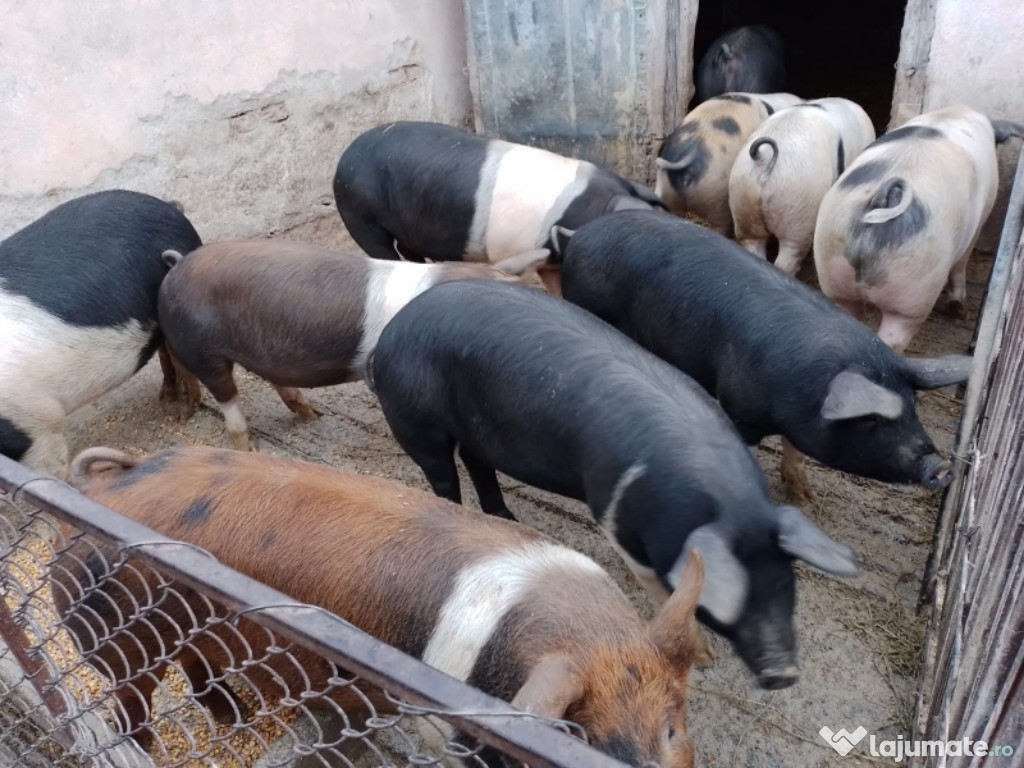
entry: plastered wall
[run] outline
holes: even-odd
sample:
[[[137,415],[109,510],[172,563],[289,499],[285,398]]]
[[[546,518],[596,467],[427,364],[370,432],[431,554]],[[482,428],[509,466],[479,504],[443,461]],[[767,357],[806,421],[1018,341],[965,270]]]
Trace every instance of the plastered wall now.
[[[1008,119],[1024,123],[1024,70],[1021,65],[1021,54],[1024,49],[1024,3],[1019,0],[936,0],[933,11],[923,0],[912,0],[910,9],[932,12],[933,17],[921,25],[920,33],[927,34],[928,21],[934,25],[927,43],[927,60],[924,66],[922,112],[955,103],[965,103],[995,118]],[[979,246],[986,250],[994,249],[998,242],[1016,165],[1023,144],[1019,139],[999,146],[1000,196],[979,241]],[[908,20],[915,16],[908,12]]]
[[[342,150],[360,131],[391,119],[425,119],[468,125],[471,109],[461,0],[224,0],[105,0],[0,1],[0,239],[63,201],[100,188],[125,187],[181,201],[205,240],[292,232],[329,245],[343,233],[330,190],[334,168]]]

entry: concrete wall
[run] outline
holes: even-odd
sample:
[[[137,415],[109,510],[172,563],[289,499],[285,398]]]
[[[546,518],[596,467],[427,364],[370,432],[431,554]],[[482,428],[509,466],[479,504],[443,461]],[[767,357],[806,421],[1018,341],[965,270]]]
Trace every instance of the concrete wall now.
[[[1024,79],[1021,75],[1020,53],[1024,45],[1024,4],[1017,0],[909,0],[897,73],[892,125],[900,125],[914,115],[954,103],[965,103],[993,117],[1024,122]],[[993,212],[979,242],[980,247],[991,251],[997,244],[1016,165],[1021,149],[1021,141],[1015,140],[999,146],[1000,194]]]
[[[179,200],[205,240],[291,231],[328,244],[345,236],[330,191],[334,168],[344,147],[362,130],[394,118],[425,119],[466,125],[471,118],[461,0],[253,0],[211,3],[206,0],[109,0],[84,4],[75,0],[4,3],[0,38],[0,239],[63,201],[97,189],[124,187]]]
[[[958,102],[966,103],[992,117],[1024,122],[1024,81],[1020,60],[1024,44],[1024,4],[1019,0],[938,0],[923,99],[925,111]],[[1000,196],[978,244],[986,250],[993,250],[997,245],[1021,148],[1021,141],[1010,141],[998,148],[1000,175]]]
[[[957,102],[967,103],[993,117],[1024,121],[1024,80],[1022,76],[1020,59],[1024,41],[1024,4],[1017,0],[940,0],[937,5],[925,86],[924,109],[928,110]]]

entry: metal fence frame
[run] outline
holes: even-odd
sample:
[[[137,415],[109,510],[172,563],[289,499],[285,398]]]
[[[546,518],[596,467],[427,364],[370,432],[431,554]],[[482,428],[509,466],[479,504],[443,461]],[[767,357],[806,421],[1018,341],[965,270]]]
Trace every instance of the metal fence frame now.
[[[376,639],[324,609],[299,602],[224,565],[195,547],[170,539],[91,500],[54,478],[44,476],[0,455],[0,488],[7,494],[120,549],[131,548],[132,557],[252,621],[338,665],[401,700],[430,711],[462,731],[505,754],[536,768],[625,768],[625,765],[542,721],[514,710],[506,703],[469,686]],[[63,704],[50,682],[46,668],[36,659],[22,631],[0,599],[0,642],[6,642],[47,706],[63,727],[54,737],[72,754],[75,747],[63,715]]]
[[[1024,647],[1019,639],[1024,632],[1024,150],[1019,159],[1009,207],[976,334],[973,370],[967,386],[964,408],[954,450],[957,460],[953,480],[945,495],[937,522],[933,549],[922,586],[921,604],[930,603],[929,627],[926,635],[915,718],[915,738],[947,741],[965,737],[993,744],[1009,744],[1024,752]],[[940,765],[977,765],[984,757],[946,759]]]

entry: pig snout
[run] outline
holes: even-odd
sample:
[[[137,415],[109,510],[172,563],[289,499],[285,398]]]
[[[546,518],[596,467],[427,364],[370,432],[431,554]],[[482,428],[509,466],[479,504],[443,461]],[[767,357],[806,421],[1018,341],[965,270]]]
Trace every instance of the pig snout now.
[[[789,687],[795,684],[799,678],[799,668],[794,665],[763,668],[757,675],[758,684],[761,688],[769,690],[777,690]]]
[[[950,461],[943,459],[938,453],[930,453],[919,458],[915,465],[916,475],[919,483],[930,490],[942,489],[949,485],[952,479],[952,465]]]
[[[797,664],[795,634],[791,627],[766,627],[762,625],[757,635],[750,636],[742,631],[732,638],[735,649],[740,657],[757,680],[759,687],[769,690],[776,690],[790,687],[798,681],[801,672]]]

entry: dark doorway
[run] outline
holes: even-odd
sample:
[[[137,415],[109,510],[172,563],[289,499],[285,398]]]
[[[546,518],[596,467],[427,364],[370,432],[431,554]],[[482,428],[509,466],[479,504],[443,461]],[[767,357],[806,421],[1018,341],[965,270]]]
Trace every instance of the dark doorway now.
[[[888,125],[906,0],[717,0],[704,0],[699,4],[694,45],[694,68],[698,66],[701,57],[717,36],[734,27],[757,23],[768,24],[781,34],[786,44],[787,90],[806,99],[834,96],[849,98],[862,106],[872,119],[877,133],[881,134]]]

